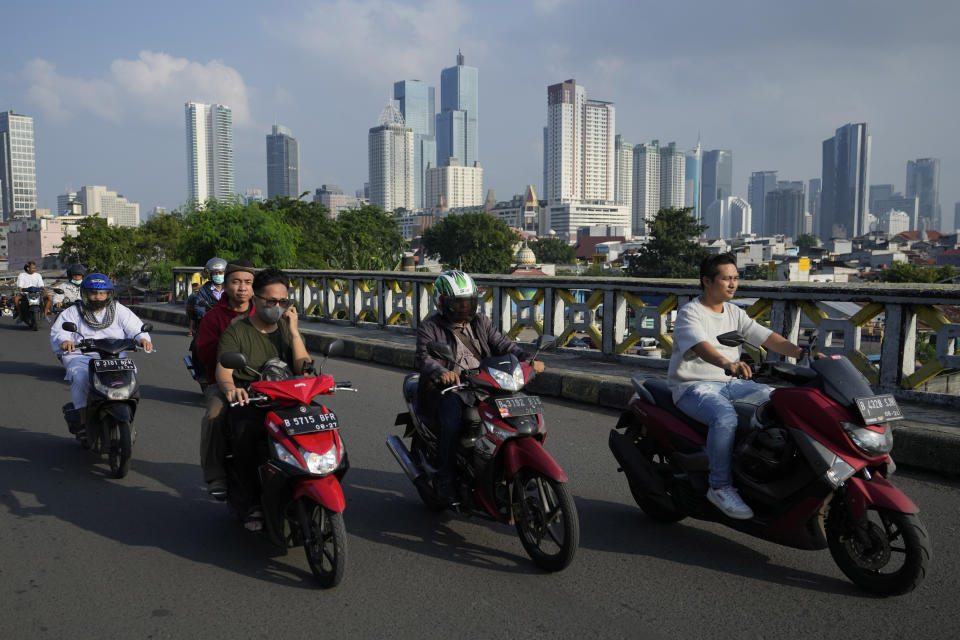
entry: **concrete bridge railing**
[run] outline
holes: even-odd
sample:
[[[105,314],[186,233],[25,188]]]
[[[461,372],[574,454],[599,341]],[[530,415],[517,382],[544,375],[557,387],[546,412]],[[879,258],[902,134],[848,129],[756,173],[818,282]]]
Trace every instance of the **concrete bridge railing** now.
[[[955,404],[960,396],[917,391],[922,386],[960,367],[960,323],[950,323],[944,307],[960,307],[960,289],[956,285],[812,283],[741,281],[739,297],[753,301],[747,309],[748,314],[794,342],[801,342],[806,329],[817,329],[820,351],[847,355],[878,390]],[[547,333],[558,336],[561,346],[578,336],[589,337],[598,350],[590,355],[625,360],[640,367],[665,368],[672,345],[672,320],[675,310],[700,293],[695,280],[475,275],[482,292],[482,312],[511,337]],[[412,272],[287,270],[291,276],[290,295],[305,314],[318,321],[389,330],[415,331],[419,323],[434,311],[431,294],[435,274]],[[192,282],[200,278],[200,267],[174,268],[174,302],[185,302]],[[917,359],[920,332],[935,346],[935,355],[918,368]],[[823,311],[829,302],[854,302],[857,310],[842,317]],[[637,345],[655,344],[655,348],[638,350]],[[769,359],[781,358],[771,352]]]

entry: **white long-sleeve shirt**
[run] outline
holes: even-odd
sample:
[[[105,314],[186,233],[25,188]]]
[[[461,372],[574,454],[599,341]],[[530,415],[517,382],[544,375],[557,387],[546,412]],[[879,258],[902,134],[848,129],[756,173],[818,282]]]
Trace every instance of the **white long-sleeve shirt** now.
[[[81,317],[79,306],[75,305],[68,308],[61,313],[51,328],[50,341],[54,353],[62,356],[65,362],[69,358],[81,355],[79,351],[64,353],[60,346],[63,342],[69,340],[77,344],[83,338],[93,339],[114,338],[144,339],[153,342],[148,333],[140,333],[143,323],[131,310],[117,302],[115,320],[109,327],[102,329],[92,329]],[[62,326],[64,322],[74,322],[78,328],[78,333],[66,331]],[[98,321],[104,317],[106,309],[93,314]]]

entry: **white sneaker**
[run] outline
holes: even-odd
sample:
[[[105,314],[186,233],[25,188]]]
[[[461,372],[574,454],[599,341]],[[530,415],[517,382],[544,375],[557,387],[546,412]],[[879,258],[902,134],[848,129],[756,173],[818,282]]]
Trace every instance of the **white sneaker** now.
[[[735,519],[745,520],[753,518],[754,514],[751,508],[745,504],[734,487],[728,485],[723,487],[711,488],[707,491],[706,496],[709,502],[728,517]]]

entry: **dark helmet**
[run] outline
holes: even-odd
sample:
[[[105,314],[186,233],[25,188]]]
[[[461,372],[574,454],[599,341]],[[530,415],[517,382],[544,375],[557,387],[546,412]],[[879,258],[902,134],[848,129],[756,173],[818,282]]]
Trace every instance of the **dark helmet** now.
[[[478,289],[471,276],[461,271],[455,270],[449,270],[440,274],[435,281],[433,295],[435,305],[442,316],[450,322],[469,322],[476,316],[478,304]]]
[[[82,264],[78,263],[73,264],[69,265],[66,271],[67,276],[70,277],[77,275],[83,277],[86,275],[86,268]]]

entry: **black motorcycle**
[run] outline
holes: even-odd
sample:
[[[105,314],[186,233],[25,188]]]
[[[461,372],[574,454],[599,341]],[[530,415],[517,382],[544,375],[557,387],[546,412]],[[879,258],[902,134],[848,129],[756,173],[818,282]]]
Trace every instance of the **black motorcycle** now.
[[[96,353],[100,357],[89,361],[89,389],[85,424],[80,423],[79,412],[70,402],[63,407],[64,416],[70,430],[85,447],[99,454],[107,453],[111,476],[122,479],[128,472],[136,432],[132,425],[140,397],[136,364],[128,357],[120,355],[124,352],[135,352],[141,348],[134,338],[112,338],[88,339],[81,336],[76,348],[83,353]],[[67,331],[79,334],[77,324],[65,321],[62,326]],[[153,329],[151,323],[144,323],[140,333],[148,332]]]

